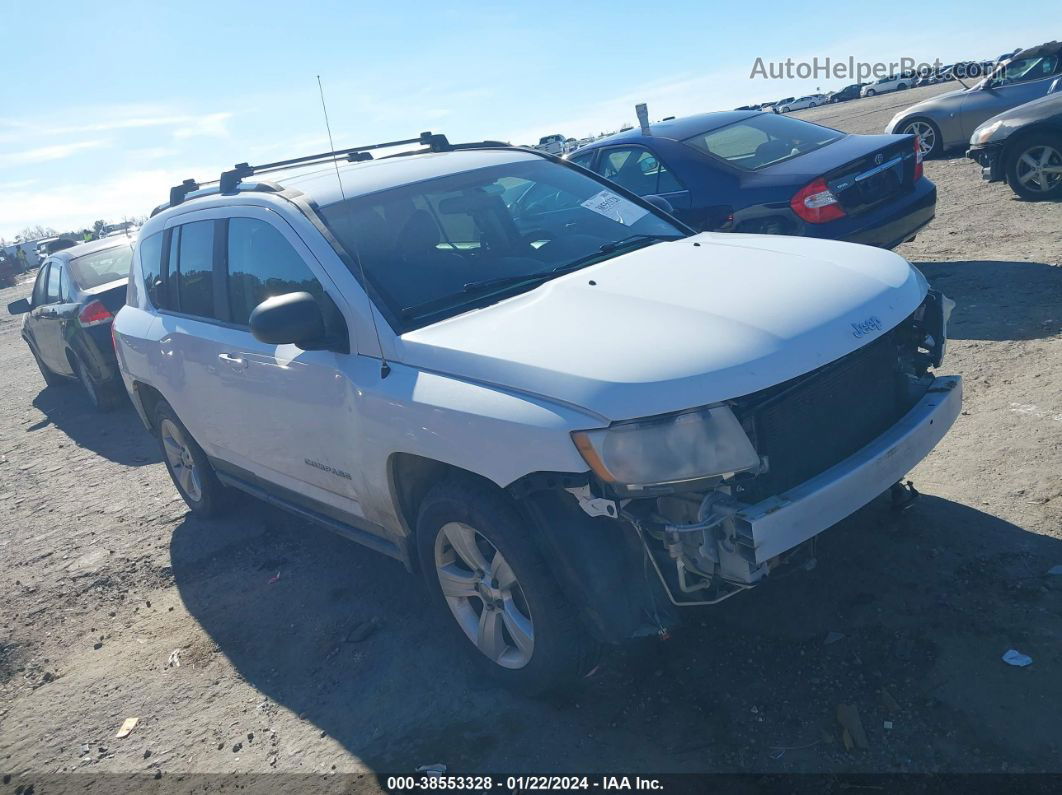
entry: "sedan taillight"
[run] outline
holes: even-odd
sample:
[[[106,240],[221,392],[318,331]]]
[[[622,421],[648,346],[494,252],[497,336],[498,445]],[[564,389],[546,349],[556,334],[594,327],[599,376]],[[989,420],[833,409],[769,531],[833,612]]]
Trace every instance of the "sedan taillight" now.
[[[113,320],[113,315],[99,300],[93,300],[82,308],[78,316],[81,327],[87,327],[100,325]]]
[[[790,201],[790,206],[799,217],[810,223],[824,223],[844,217],[846,213],[839,203],[837,198],[830,190],[823,178],[818,178],[797,192]]]
[[[915,159],[914,177],[914,181],[916,181],[922,177],[924,172],[923,162],[924,158],[921,148],[921,144],[920,137],[916,134],[914,142]]]

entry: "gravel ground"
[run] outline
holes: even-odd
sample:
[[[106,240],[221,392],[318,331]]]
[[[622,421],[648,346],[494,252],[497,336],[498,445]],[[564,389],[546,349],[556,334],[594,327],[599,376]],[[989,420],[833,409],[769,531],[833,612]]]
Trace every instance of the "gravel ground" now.
[[[226,521],[202,522],[189,516],[168,479],[155,446],[128,406],[108,415],[93,414],[75,386],[45,389],[12,317],[0,316],[0,769],[19,782],[70,771],[177,775],[238,772],[362,773],[360,788],[374,790],[380,772],[410,772],[420,764],[442,762],[453,772],[642,772],[1061,771],[1062,577],[1045,574],[1062,556],[1062,204],[1020,202],[1004,186],[983,184],[973,163],[956,157],[926,163],[939,188],[938,218],[918,239],[900,250],[957,302],[945,370],[965,376],[966,408],[948,437],[911,476],[924,497],[902,515],[875,503],[822,536],[815,570],[791,574],[710,610],[690,614],[689,626],[671,638],[613,655],[577,694],[541,701],[523,699],[476,680],[459,662],[457,638],[432,622],[421,587],[398,564],[249,499]],[[800,112],[800,116],[855,132],[879,132],[897,108],[940,89],[928,88]],[[870,747],[845,750],[836,716],[839,703],[858,708]],[[1028,668],[1009,667],[1000,658],[1011,647],[1035,659]],[[29,293],[25,284],[0,291],[2,304]],[[128,738],[114,736],[129,716],[140,720]]]

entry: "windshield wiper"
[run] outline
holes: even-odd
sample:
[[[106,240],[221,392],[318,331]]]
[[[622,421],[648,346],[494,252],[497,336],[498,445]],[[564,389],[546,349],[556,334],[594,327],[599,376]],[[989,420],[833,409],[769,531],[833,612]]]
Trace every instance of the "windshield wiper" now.
[[[450,294],[416,305],[404,308],[401,313],[403,317],[417,316],[422,310],[440,306],[446,306],[450,300],[463,294],[475,293],[494,288],[516,284],[544,282],[570,271],[577,270],[590,264],[604,254],[608,254],[634,243],[650,241],[654,242],[681,239],[682,235],[671,235],[642,233],[632,235],[621,240],[604,243],[594,252],[546,271],[506,275],[465,283],[461,293]]]

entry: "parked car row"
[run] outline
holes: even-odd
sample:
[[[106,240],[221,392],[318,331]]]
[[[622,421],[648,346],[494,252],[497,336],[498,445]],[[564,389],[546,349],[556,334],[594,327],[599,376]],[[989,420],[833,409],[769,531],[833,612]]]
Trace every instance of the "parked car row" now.
[[[672,119],[596,142],[565,159],[542,151],[490,143],[452,145],[442,136],[424,133],[421,150],[392,158],[354,150],[226,171],[215,186],[184,182],[151,215],[132,248],[126,238],[109,238],[49,255],[29,297],[8,307],[24,316],[22,334],[48,383],[77,378],[102,409],[118,376],[143,424],[157,439],[174,486],[194,513],[208,517],[224,510],[235,490],[258,496],[394,558],[423,575],[438,613],[485,673],[523,691],[538,692],[577,680],[590,669],[603,646],[668,631],[690,606],[719,602],[756,585],[781,566],[800,560],[819,533],[895,485],[945,434],[961,409],[961,379],[934,373],[942,364],[950,303],[901,257],[886,250],[821,238],[860,240],[886,247],[907,238],[932,217],[935,197],[913,135],[855,136],[773,113],[739,112]],[[723,227],[803,236],[717,235],[700,229]],[[269,183],[249,178],[270,170]]]

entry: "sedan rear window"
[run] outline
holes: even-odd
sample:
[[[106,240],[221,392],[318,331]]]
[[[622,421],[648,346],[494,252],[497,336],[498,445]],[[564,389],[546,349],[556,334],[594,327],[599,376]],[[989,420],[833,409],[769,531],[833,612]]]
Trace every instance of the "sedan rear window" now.
[[[686,139],[684,143],[702,152],[723,160],[737,167],[752,171],[811,152],[843,137],[844,133],[787,116],[770,113],[763,113]]]
[[[75,282],[83,289],[89,289],[110,282],[128,278],[133,249],[128,244],[85,255],[72,260],[69,265]]]

